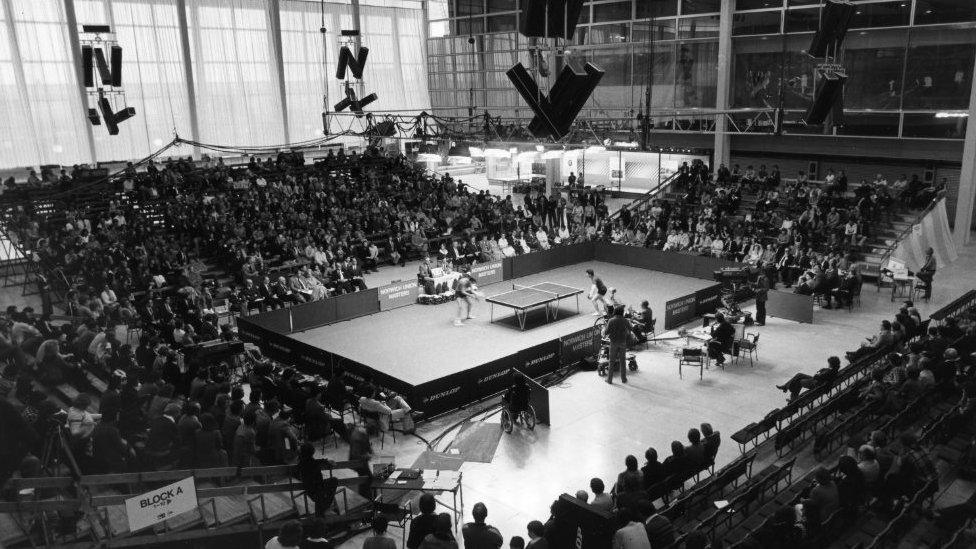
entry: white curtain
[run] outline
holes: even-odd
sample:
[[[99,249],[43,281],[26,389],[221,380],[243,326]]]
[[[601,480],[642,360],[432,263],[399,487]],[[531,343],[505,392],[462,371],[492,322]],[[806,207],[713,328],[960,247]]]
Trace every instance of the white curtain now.
[[[310,2],[289,0],[280,2],[283,59],[290,135],[289,141],[302,141],[322,136],[323,130],[322,116],[324,91],[327,83],[329,108],[343,97],[340,83],[334,76],[340,30],[352,28],[352,14],[349,5],[330,3],[322,4]],[[323,26],[328,30],[324,37],[320,31]],[[323,64],[323,54],[328,56]]]
[[[271,36],[267,5],[263,0],[188,0],[187,5],[200,138],[202,142],[238,146],[282,144],[286,141],[274,59],[270,42]]]
[[[327,3],[323,5],[302,0],[281,0],[281,21],[285,79],[291,141],[300,141],[322,135],[323,90],[328,86],[327,103],[329,110],[345,96],[343,82],[335,77],[341,30],[352,28],[352,10],[348,3]],[[363,94],[376,93],[379,99],[367,107],[367,111],[399,111],[411,114],[430,108],[426,74],[426,57],[423,39],[423,14],[419,3],[402,2],[409,7],[388,7],[363,3],[360,8],[362,44],[370,49],[363,80]],[[323,26],[328,30],[324,37],[320,31]],[[351,128],[360,129],[361,124],[353,124]]]
[[[21,143],[13,146],[13,156],[0,158],[0,165],[11,166],[37,165],[56,162],[68,164],[92,161],[87,134],[85,112],[82,103],[72,59],[64,9],[62,0],[32,0],[12,2],[13,12],[5,15],[14,21],[15,36],[6,47],[16,46],[19,50],[27,102],[18,94],[4,95],[0,102],[6,103],[13,97],[23,113],[13,127],[30,130],[24,134],[12,136],[19,140],[33,139],[33,143]],[[4,110],[12,110],[18,107],[8,105]]]
[[[176,0],[0,0],[0,128],[0,169],[51,164],[68,164],[139,159],[172,141],[174,131],[184,138],[192,137],[191,117]],[[273,51],[271,5],[264,0],[186,0],[186,17],[200,141],[232,146],[260,146],[307,140],[322,135],[323,93],[327,85],[329,108],[341,99],[342,82],[334,77],[340,30],[352,28],[352,12],[349,0],[279,0],[285,97],[289,130],[286,136],[277,61]],[[361,2],[362,42],[372,48],[364,76],[364,92],[376,92],[380,99],[366,109],[418,112],[431,106],[427,86],[422,4],[407,0],[368,0]],[[104,126],[89,127],[70,45],[65,6],[72,1],[78,24],[110,24],[123,51],[123,89],[126,95],[114,107],[133,106],[137,115],[121,124],[118,136],[109,136]],[[166,154],[191,154],[187,147]],[[321,35],[323,8],[327,35]]]
[[[0,1],[0,120],[4,121],[4,131],[0,131],[0,166],[25,166],[39,163],[41,156],[37,148],[38,144],[34,133],[26,98],[22,91],[22,83],[15,72],[19,67],[19,59],[15,60],[14,45],[8,29],[8,15],[5,11],[4,3]]]
[[[370,55],[363,77],[366,93],[375,92],[380,98],[367,109],[385,111],[393,110],[414,112],[430,107],[426,79],[426,57],[422,40],[422,14],[420,10],[365,6],[361,10],[363,43],[370,48]]]
[[[912,271],[917,271],[924,263],[927,249],[932,247],[938,268],[941,268],[955,261],[958,257],[955,241],[949,226],[944,197],[920,222],[912,227],[912,231],[900,242],[891,257],[901,261]]]

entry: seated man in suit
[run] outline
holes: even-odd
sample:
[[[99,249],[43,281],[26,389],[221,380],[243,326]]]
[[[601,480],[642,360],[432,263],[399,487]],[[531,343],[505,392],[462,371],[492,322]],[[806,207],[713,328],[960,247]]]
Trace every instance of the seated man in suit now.
[[[469,264],[473,264],[481,259],[481,251],[477,243],[475,236],[471,236],[469,240],[464,247],[465,261]]]
[[[849,361],[853,362],[869,354],[874,351],[886,348],[892,345],[894,341],[891,322],[883,319],[880,332],[875,336],[867,339],[858,350],[847,352],[846,356]]]
[[[262,295],[258,287],[254,283],[253,279],[245,279],[244,287],[240,291],[239,295],[241,312],[245,314],[252,308],[256,307],[263,313],[267,308],[267,301]]]
[[[267,305],[268,308],[279,308],[282,304],[281,302],[277,297],[275,293],[274,286],[271,282],[268,276],[264,276],[262,282],[257,287],[259,295]]]
[[[725,364],[724,352],[731,352],[735,333],[735,329],[726,319],[723,314],[718,313],[715,318],[716,322],[711,329],[711,338],[707,343],[708,352],[710,357],[716,360],[719,365]]]
[[[457,240],[452,240],[448,256],[453,263],[458,266],[466,264],[468,260],[467,256],[463,248],[463,245]]]
[[[845,271],[839,280],[839,285],[824,296],[827,302],[824,306],[825,310],[832,308],[832,300],[836,302],[836,308],[845,308],[860,285],[860,281],[856,275],[856,271]]]
[[[326,285],[328,286],[334,295],[349,293],[354,289],[342,269],[342,264],[333,262],[328,268],[327,275],[329,279],[329,284]]]
[[[355,291],[366,290],[367,286],[364,280],[363,272],[355,258],[351,257],[347,257],[343,271],[343,275],[348,278]]]
[[[808,389],[832,383],[837,376],[841,363],[839,358],[835,356],[828,357],[828,366],[819,370],[816,374],[812,376],[802,373],[797,373],[790,380],[783,384],[775,386],[784,392],[790,391],[790,400],[796,399],[804,388]]]
[[[300,276],[298,272],[294,272],[289,278],[289,287],[298,302],[306,302],[312,300],[312,290],[305,283]]]
[[[282,303],[301,303],[303,300],[291,290],[284,276],[280,276],[277,281],[272,286],[272,290],[277,300]]]

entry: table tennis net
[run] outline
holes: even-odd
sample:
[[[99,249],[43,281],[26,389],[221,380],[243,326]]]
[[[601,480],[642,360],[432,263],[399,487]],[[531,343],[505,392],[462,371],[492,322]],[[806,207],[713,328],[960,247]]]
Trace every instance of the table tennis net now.
[[[523,285],[513,284],[513,291],[524,290],[528,290],[536,292],[540,292],[546,294],[557,297],[565,294],[555,291],[547,290],[534,286],[528,285]]]

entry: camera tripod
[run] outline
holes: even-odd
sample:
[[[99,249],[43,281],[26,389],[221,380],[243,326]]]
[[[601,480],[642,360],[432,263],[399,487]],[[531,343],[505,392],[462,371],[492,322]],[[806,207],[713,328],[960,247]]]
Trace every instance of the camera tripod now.
[[[41,460],[41,468],[50,476],[58,476],[62,465],[66,465],[72,473],[79,471],[78,466],[68,445],[68,439],[64,434],[65,426],[59,422],[54,418],[50,418],[51,423],[45,438],[40,458]]]

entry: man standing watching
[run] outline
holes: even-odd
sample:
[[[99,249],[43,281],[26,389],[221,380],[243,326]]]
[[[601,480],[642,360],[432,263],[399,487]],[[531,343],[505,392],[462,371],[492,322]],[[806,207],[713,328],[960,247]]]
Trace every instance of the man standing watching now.
[[[756,324],[759,326],[764,326],[766,318],[766,302],[768,298],[768,293],[770,286],[769,281],[764,271],[760,273],[755,286],[756,316]]]
[[[609,363],[606,382],[611,385],[615,369],[619,365],[621,381],[627,384],[626,356],[627,342],[630,331],[630,326],[628,321],[623,317],[624,310],[623,306],[618,306],[614,308],[613,315],[609,320],[605,326],[602,333],[603,338],[609,339]]]
[[[919,270],[917,276],[924,284],[924,299],[930,299],[932,291],[932,286],[934,277],[937,270],[937,263],[934,255],[934,251],[931,247],[927,249],[925,258],[922,266]]]
[[[485,523],[487,516],[487,508],[483,503],[479,502],[473,506],[472,515],[475,521],[467,523],[462,526],[462,533],[464,541],[464,547],[467,549],[500,549],[503,543],[503,539],[498,529]]]

